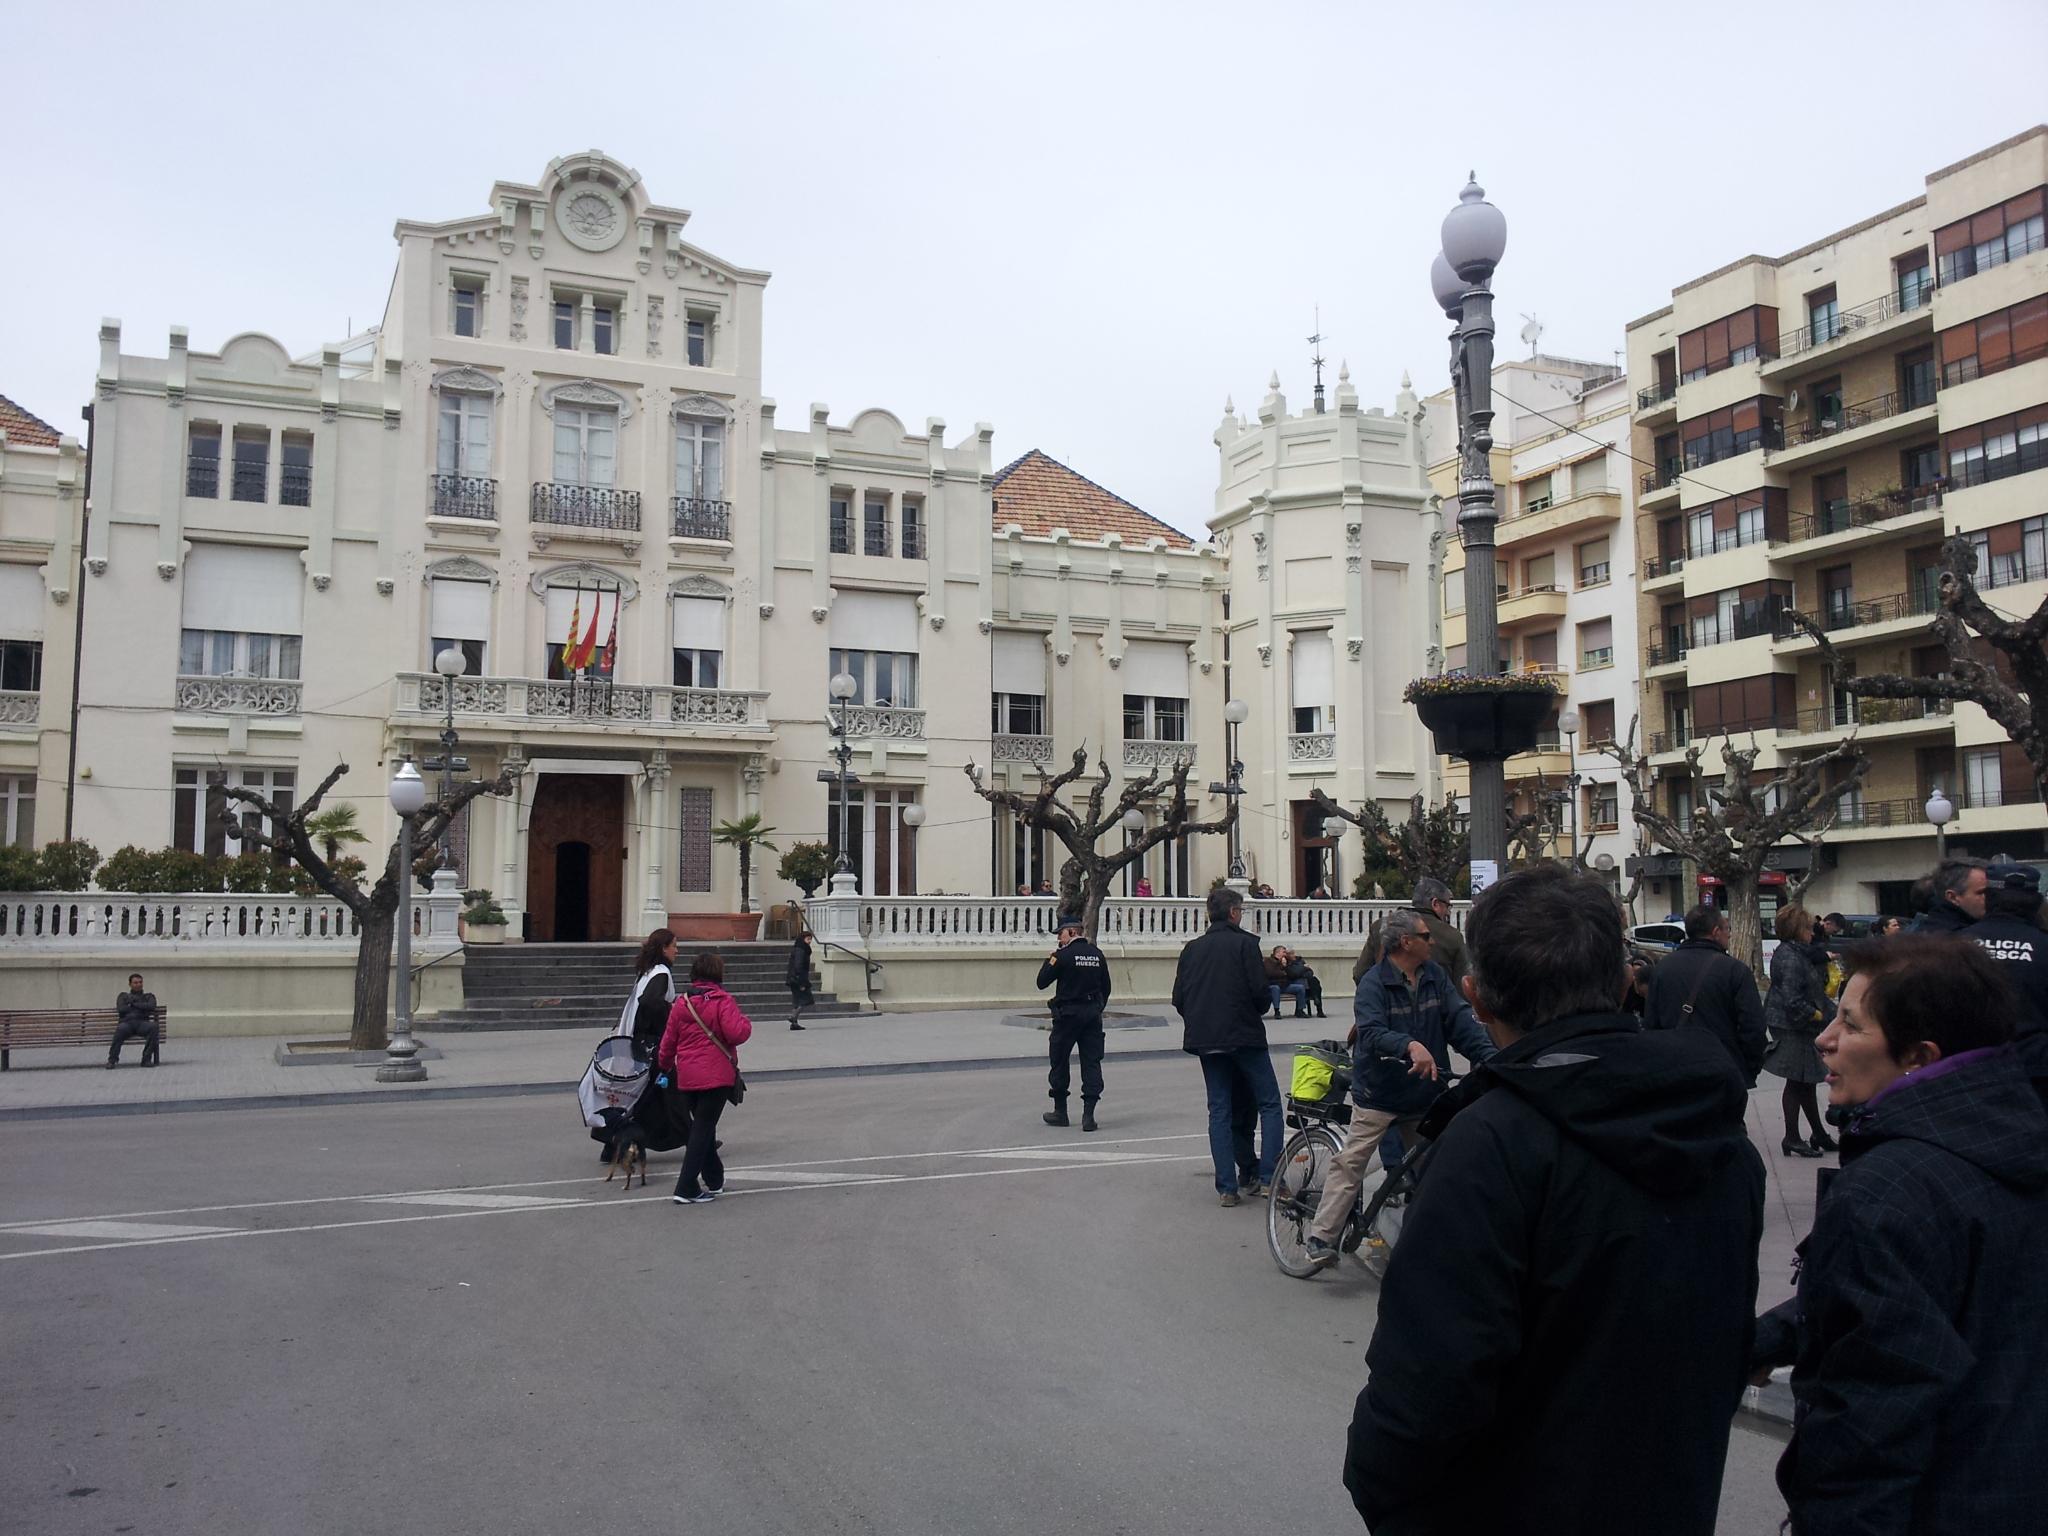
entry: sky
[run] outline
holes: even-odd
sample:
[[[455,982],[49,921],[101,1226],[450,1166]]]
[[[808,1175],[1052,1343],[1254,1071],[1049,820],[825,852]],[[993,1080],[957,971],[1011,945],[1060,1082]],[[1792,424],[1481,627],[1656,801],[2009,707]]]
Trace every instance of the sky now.
[[[1504,356],[1534,314],[1546,353],[1613,361],[1627,322],[1668,302],[1670,288],[1751,251],[1776,256],[1920,193],[1924,176],[2048,116],[2017,65],[2005,88],[1948,88],[1927,57],[2048,57],[2048,5],[1782,2],[1764,12],[1647,5],[1134,4],[834,4],[404,5],[0,5],[0,45],[11,55],[0,117],[18,184],[0,241],[0,392],[69,432],[90,396],[100,317],[122,319],[125,351],[162,356],[173,323],[207,351],[243,329],[268,332],[299,356],[379,317],[394,263],[393,222],[479,215],[495,180],[536,181],[552,157],[596,146],[637,169],[654,201],[691,210],[688,238],[726,261],[773,272],[766,296],[764,390],[793,424],[822,401],[838,423],[880,405],[916,429],[938,415],[952,442],[991,422],[998,465],[1037,447],[1180,528],[1199,533],[1214,504],[1216,428],[1227,396],[1250,414],[1276,369],[1292,409],[1308,406],[1317,309],[1331,371],[1347,360],[1363,404],[1391,407],[1405,369],[1423,395],[1446,383],[1445,327],[1426,280],[1442,219],[1472,169],[1509,222],[1508,252],[1495,282]]]

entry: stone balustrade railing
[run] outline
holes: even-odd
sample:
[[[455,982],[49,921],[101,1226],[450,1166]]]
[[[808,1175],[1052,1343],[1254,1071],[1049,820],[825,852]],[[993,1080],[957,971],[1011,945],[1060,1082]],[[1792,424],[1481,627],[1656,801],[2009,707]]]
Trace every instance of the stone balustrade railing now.
[[[925,714],[922,709],[896,706],[854,704],[844,709],[846,734],[853,740],[872,739],[923,740],[925,736]]]
[[[1335,761],[1335,735],[1331,732],[1314,732],[1310,733],[1290,733],[1288,738],[1289,762],[1294,763]]]
[[[1128,769],[1156,769],[1170,772],[1184,762],[1193,765],[1197,756],[1197,747],[1193,742],[1141,739],[1128,739],[1123,742],[1123,766]]]
[[[18,942],[81,948],[125,941],[176,941],[196,944],[260,948],[289,943],[355,943],[361,928],[351,912],[333,897],[302,898],[276,894],[165,894],[43,892],[0,894],[0,953]],[[410,904],[411,926],[417,939],[444,931],[453,936],[453,908],[437,923],[432,898],[422,893]]]
[[[1053,759],[1053,740],[1050,736],[1012,733],[998,733],[992,737],[991,757],[994,762],[1016,762],[1049,765]]]
[[[36,691],[0,691],[0,729],[14,728],[33,728],[38,724],[40,696]]]
[[[231,676],[180,676],[175,681],[175,706],[178,712],[273,717],[296,717],[301,713],[302,685],[298,680]]]
[[[853,897],[816,897],[805,909],[813,929],[823,938],[871,953],[1032,947],[1049,943],[1057,936],[1058,900],[1050,897]],[[1268,948],[1276,944],[1350,948],[1362,945],[1377,918],[1406,904],[1394,901],[1312,900],[1247,900],[1242,925]],[[1116,898],[1105,903],[1099,920],[1099,943],[1122,952],[1150,949],[1171,953],[1204,931],[1208,922],[1203,898]],[[1463,925],[1465,904],[1454,909],[1453,921]]]
[[[473,721],[562,721],[602,728],[699,727],[728,731],[768,733],[768,694],[764,691],[689,688],[664,685],[612,684],[589,678],[560,680],[480,676],[454,679],[455,714]],[[447,683],[435,673],[401,673],[397,676],[393,718],[436,720],[444,713]],[[922,715],[919,711],[917,735],[922,735]]]

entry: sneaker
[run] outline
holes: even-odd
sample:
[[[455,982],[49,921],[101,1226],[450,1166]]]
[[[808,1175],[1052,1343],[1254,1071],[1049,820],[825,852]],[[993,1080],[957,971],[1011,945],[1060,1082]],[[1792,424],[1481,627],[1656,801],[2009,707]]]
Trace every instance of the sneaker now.
[[[803,1031],[807,1027],[800,1023],[792,1020],[789,1025],[790,1030],[795,1031]]]
[[[1317,1237],[1312,1236],[1307,1239],[1305,1246],[1308,1260],[1314,1269],[1326,1268],[1338,1262],[1339,1254],[1334,1246]]]
[[[715,1193],[704,1189],[697,1194],[688,1196],[679,1194],[672,1196],[672,1202],[681,1205],[711,1203],[715,1201],[716,1197]]]
[[[1241,1202],[1241,1198],[1238,1192],[1232,1191],[1219,1194],[1219,1205],[1224,1208],[1231,1208],[1239,1206]]]
[[[1253,1199],[1262,1198],[1267,1192],[1267,1186],[1261,1181],[1255,1177],[1250,1179],[1240,1179],[1240,1195],[1247,1199]]]

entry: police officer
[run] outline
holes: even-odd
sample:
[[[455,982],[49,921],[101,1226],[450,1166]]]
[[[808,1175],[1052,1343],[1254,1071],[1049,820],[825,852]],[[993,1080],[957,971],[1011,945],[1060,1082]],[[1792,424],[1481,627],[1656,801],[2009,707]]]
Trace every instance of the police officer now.
[[[1961,930],[1961,936],[1978,942],[2001,966],[2016,995],[2019,1007],[2018,1032],[2023,1035],[2048,1029],[2048,933],[2040,925],[2042,902],[2039,871],[2029,864],[1994,863],[1987,872],[1986,909],[1984,917]]]
[[[1102,1092],[1102,1061],[1104,1050],[1103,1011],[1111,995],[1111,980],[1106,960],[1099,948],[1084,936],[1082,919],[1071,915],[1060,918],[1057,949],[1043,962],[1035,983],[1040,990],[1055,985],[1051,1014],[1049,1089],[1054,1108],[1041,1116],[1047,1125],[1066,1127],[1070,1123],[1067,1112],[1070,1055],[1077,1044],[1080,1054],[1084,1132],[1096,1131],[1095,1106]]]

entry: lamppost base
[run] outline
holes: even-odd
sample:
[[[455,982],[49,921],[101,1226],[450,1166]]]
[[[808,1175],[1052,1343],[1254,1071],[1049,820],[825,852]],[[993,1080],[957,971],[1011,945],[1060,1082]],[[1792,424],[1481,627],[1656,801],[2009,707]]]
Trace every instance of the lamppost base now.
[[[418,1043],[409,1037],[392,1043],[386,1061],[377,1068],[374,1075],[375,1081],[383,1083],[407,1083],[424,1081],[427,1077],[426,1065],[417,1057]]]
[[[1242,898],[1248,898],[1251,888],[1251,883],[1247,877],[1240,875],[1226,878],[1224,882],[1226,888],[1236,892]]]
[[[860,895],[857,875],[850,871],[834,872],[829,881],[829,895],[833,897],[856,896]]]

